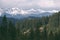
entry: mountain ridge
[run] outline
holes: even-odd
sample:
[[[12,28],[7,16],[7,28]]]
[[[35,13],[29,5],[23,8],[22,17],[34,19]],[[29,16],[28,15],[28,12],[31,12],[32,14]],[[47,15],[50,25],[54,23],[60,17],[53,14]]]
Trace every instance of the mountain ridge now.
[[[58,10],[44,11],[46,10],[38,9],[32,9],[34,8],[26,10],[17,8],[6,9],[6,10],[0,8],[0,16],[2,16],[6,15],[8,17],[16,18],[20,19],[21,18],[25,18],[30,16],[37,17],[48,16],[53,14],[54,13],[58,12]]]

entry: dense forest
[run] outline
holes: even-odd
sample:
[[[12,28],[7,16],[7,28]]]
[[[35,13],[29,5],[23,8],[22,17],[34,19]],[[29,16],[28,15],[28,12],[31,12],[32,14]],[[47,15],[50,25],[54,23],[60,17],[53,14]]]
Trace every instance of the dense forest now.
[[[0,40],[60,40],[60,12],[57,13],[54,13],[53,15],[41,17],[39,18],[28,18],[18,21],[14,24],[11,20],[7,20],[7,18],[5,14],[2,19],[2,23],[0,25]]]

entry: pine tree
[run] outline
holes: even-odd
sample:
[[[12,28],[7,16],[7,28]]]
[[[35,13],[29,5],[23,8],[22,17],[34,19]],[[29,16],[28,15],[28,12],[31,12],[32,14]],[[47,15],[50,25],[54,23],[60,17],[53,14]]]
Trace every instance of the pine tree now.
[[[7,35],[8,31],[7,33],[8,29],[7,31],[8,27],[7,23],[8,25],[7,19],[5,14],[2,19],[1,30],[1,34],[3,38],[2,39],[4,38],[4,40],[7,40]]]

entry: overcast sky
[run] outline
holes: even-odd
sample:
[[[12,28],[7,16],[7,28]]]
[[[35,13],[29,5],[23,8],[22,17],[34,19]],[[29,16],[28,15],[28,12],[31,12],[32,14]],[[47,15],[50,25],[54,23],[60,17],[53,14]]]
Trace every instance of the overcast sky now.
[[[0,8],[10,8],[14,7],[23,8],[35,8],[48,9],[59,9],[60,11],[60,0],[0,0]]]

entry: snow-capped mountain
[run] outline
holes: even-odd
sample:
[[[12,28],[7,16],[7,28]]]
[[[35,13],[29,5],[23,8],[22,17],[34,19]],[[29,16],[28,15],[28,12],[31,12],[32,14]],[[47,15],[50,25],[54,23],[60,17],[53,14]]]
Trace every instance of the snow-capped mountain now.
[[[0,16],[2,16],[6,15],[8,17],[19,18],[23,18],[31,16],[37,17],[46,16],[52,15],[53,13],[58,12],[57,10],[45,11],[46,10],[36,9],[32,9],[34,8],[26,10],[17,8],[5,9],[5,10],[0,8]]]

